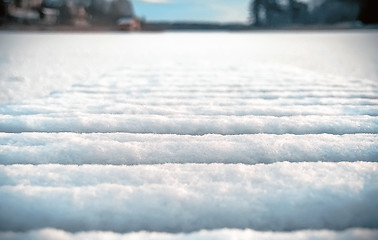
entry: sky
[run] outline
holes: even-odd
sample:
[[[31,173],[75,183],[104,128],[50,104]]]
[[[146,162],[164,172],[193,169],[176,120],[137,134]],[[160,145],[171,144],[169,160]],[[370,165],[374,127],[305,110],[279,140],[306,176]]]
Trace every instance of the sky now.
[[[197,21],[220,22],[230,22],[247,23],[248,19],[248,6],[251,0],[132,0],[135,12],[137,16],[142,17],[149,21]]]

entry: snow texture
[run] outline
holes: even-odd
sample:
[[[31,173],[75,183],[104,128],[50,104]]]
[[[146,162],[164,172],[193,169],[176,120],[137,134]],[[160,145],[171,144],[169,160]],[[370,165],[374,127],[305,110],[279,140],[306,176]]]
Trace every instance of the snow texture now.
[[[0,164],[0,239],[324,239],[377,239],[378,217],[378,92],[377,51],[378,33],[374,31],[327,32],[191,33],[86,34],[0,32]]]
[[[367,161],[378,162],[378,134],[359,134],[337,135],[322,134],[310,135],[278,135],[264,134],[242,135],[210,135],[196,136],[188,135],[107,133],[78,134],[74,133],[24,133],[18,134],[0,133],[0,164],[44,164],[48,163],[71,164],[108,164],[121,165],[175,163],[241,163],[248,164],[280,162],[284,161],[297,162],[316,162]]]
[[[286,162],[269,165],[256,165],[248,166],[240,164],[225,165],[221,164],[174,164],[149,166],[114,166],[94,165],[74,166],[50,165],[23,165],[1,166],[1,172],[0,203],[2,210],[0,230],[27,230],[50,227],[73,231],[100,230],[122,232],[138,231],[189,232],[204,229],[232,228],[281,231],[308,229],[328,229],[341,230],[351,227],[378,228],[378,164],[361,162],[353,163],[292,163]]]
[[[73,114],[62,115],[59,114],[55,116],[41,116],[37,115],[17,116],[1,116],[0,121],[0,131],[9,133],[32,132],[77,132],[81,133],[104,132],[150,133],[163,134],[185,134],[190,135],[217,134],[233,135],[238,134],[254,134],[258,133],[281,134],[319,134],[323,133],[336,134],[371,133],[378,133],[378,117],[364,116],[296,116],[282,117],[266,116],[262,117],[248,116],[218,116],[210,117],[206,116],[180,115],[167,116],[151,115],[124,115],[98,114],[94,115],[88,114],[76,116]]]
[[[247,229],[243,230],[235,229],[224,229],[208,231],[209,230],[204,230],[187,234],[175,234],[152,232],[137,232],[125,234],[120,234],[112,232],[86,232],[72,233],[54,229],[44,229],[36,231],[31,231],[23,233],[5,232],[0,232],[0,238],[4,240],[48,240],[52,239],[57,240],[85,240],[89,239],[104,240],[121,240],[125,239],[132,240],[206,240],[231,240],[229,239],[246,240],[256,239],[263,240],[285,240],[289,239],[294,240],[372,240],[378,238],[378,230],[359,229],[357,228],[339,232],[324,230],[319,231],[313,230],[290,232],[260,232]]]

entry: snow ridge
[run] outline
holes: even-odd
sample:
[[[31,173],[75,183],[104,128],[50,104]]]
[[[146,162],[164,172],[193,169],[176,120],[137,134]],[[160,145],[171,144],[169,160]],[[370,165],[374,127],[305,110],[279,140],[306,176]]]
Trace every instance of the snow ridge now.
[[[71,232],[96,230],[121,232],[140,231],[189,232],[207,229],[231,228],[280,231],[308,229],[345,229],[350,226],[370,228],[378,228],[378,213],[376,201],[378,182],[378,169],[376,163],[290,163],[286,162],[271,165],[261,165],[247,166],[240,164],[235,165],[213,164],[200,165],[194,164],[142,166],[113,166],[89,165],[80,166],[44,165],[36,166],[28,165],[4,166],[0,171],[4,184],[0,189],[1,198],[0,203],[3,209],[1,230],[29,230],[47,227],[60,228]],[[29,212],[29,207],[33,206],[33,213],[40,217],[36,220]]]
[[[122,165],[180,163],[241,163],[248,164],[280,162],[284,161],[297,162],[339,162],[343,161],[352,162],[359,161],[378,162],[378,134],[356,134],[334,135],[326,134],[298,135],[286,134],[282,135],[268,134],[236,135],[205,135],[201,136],[185,135],[157,134],[101,133],[82,134],[72,133],[27,133],[15,134],[1,133],[0,138],[1,149],[0,156],[3,164],[46,164],[50,163],[69,164],[105,164]]]

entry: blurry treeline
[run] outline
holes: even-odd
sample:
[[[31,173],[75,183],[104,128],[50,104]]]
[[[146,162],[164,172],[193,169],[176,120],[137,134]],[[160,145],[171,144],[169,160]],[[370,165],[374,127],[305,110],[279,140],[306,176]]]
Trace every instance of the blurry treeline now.
[[[300,25],[326,25],[340,23],[353,23],[348,26],[355,26],[355,23],[372,24],[378,24],[378,0],[250,0],[249,7],[249,24],[235,24],[233,23],[225,24],[202,22],[147,22],[135,16],[132,4],[130,0],[0,0],[0,25],[6,23],[10,23],[45,26],[67,25],[76,26],[116,26],[120,29],[125,30],[210,30],[214,29],[225,30],[248,30],[255,27],[277,28],[282,27]]]
[[[365,24],[371,24],[378,23],[378,0],[252,0],[250,4],[250,21],[251,25],[261,27],[270,27],[290,25],[317,24],[332,24],[346,22],[354,22],[359,21]]]
[[[88,24],[95,25],[108,25],[115,24],[121,19],[134,19],[135,17],[132,5],[129,0],[0,0],[0,17],[3,22],[14,22],[30,24],[38,23],[54,25],[58,24],[67,25],[84,25]]]

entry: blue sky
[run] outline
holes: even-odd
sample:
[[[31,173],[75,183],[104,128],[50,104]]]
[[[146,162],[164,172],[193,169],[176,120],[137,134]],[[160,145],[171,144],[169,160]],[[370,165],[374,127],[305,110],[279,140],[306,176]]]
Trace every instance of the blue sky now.
[[[248,19],[248,7],[250,0],[132,0],[134,7],[137,16],[144,17],[149,21],[201,21],[224,22],[242,22],[246,23]]]

